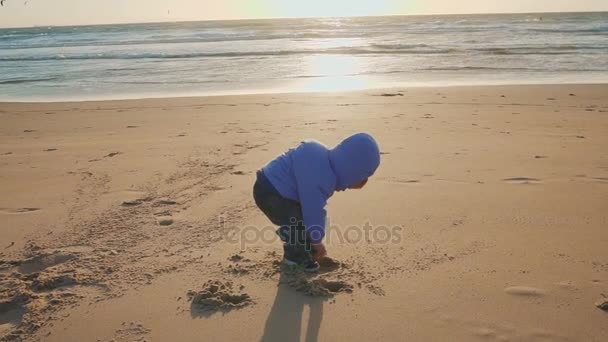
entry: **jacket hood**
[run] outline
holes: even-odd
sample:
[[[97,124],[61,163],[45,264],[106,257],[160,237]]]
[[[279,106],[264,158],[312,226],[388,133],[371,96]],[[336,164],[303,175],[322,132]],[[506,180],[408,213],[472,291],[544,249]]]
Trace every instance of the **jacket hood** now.
[[[332,168],[337,178],[336,189],[341,190],[345,189],[373,175],[380,163],[380,155],[378,145],[372,136],[366,133],[357,133],[345,139],[339,144],[329,151],[329,157]]]

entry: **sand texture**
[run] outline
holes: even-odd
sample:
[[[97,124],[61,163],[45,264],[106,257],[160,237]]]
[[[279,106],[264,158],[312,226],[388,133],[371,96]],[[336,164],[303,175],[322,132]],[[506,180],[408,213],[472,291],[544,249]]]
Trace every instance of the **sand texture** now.
[[[0,103],[0,340],[13,341],[464,341],[607,341],[608,335],[608,85],[542,85],[516,86],[388,89],[342,93],[282,94],[68,103]],[[382,151],[382,165],[364,189],[336,193],[329,202],[328,256],[318,274],[308,274],[281,264],[281,246],[265,216],[253,204],[252,188],[257,168],[307,137],[333,146],[346,136],[362,130],[376,136]]]

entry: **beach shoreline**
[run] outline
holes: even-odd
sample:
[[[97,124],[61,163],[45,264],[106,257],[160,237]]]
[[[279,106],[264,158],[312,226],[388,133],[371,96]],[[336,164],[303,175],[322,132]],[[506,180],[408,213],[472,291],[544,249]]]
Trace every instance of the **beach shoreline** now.
[[[0,105],[5,104],[55,104],[101,102],[125,101],[168,100],[177,99],[216,98],[248,96],[293,95],[334,95],[373,92],[388,92],[403,89],[413,90],[418,89],[422,90],[437,89],[495,87],[517,87],[568,86],[600,86],[608,83],[604,81],[590,82],[567,82],[551,83],[538,80],[522,80],[520,84],[514,81],[504,81],[496,83],[486,83],[472,84],[464,83],[446,84],[446,82],[438,81],[434,83],[410,85],[406,84],[399,85],[366,87],[351,89],[313,90],[283,89],[266,89],[262,90],[246,89],[230,92],[231,91],[221,92],[201,92],[177,94],[131,94],[122,96],[117,94],[111,95],[105,95],[98,97],[75,97],[69,98],[55,97],[0,99]]]
[[[449,84],[443,83],[423,85],[410,85],[375,87],[366,87],[354,89],[335,89],[327,91],[319,90],[309,90],[309,91],[282,89],[245,90],[232,93],[228,92],[209,93],[205,92],[200,93],[165,95],[161,94],[155,95],[126,95],[122,98],[119,94],[109,95],[107,97],[74,99],[66,98],[46,99],[14,99],[0,100],[0,105],[10,105],[75,104],[120,102],[166,100],[171,101],[180,100],[189,101],[199,99],[227,99],[243,97],[271,96],[336,96],[358,94],[399,92],[404,90],[411,91],[437,91],[453,89],[469,89],[473,90],[484,88],[498,88],[511,89],[515,87],[588,87],[600,87],[608,84],[604,81],[590,82],[573,82],[547,83],[540,81],[522,81],[522,83],[513,82],[501,83],[459,84]]]
[[[255,340],[276,341],[300,338],[310,340],[492,340],[603,341],[607,335],[606,313],[595,305],[608,297],[608,255],[605,251],[608,193],[608,84],[549,84],[368,89],[346,92],[261,94],[75,102],[21,103],[0,102],[0,218],[5,228],[0,231],[0,337],[25,341],[142,340]],[[345,233],[348,227],[399,227],[388,240],[338,237],[327,244],[329,255],[338,262],[330,265],[316,278],[302,278],[280,269],[280,243],[245,237],[244,232],[262,231],[271,225],[255,206],[251,194],[256,169],[305,138],[314,138],[331,146],[358,130],[371,133],[379,142],[383,162],[364,190],[335,194],[327,208],[333,231]],[[200,309],[201,298],[215,285],[225,297],[211,297],[218,307]]]

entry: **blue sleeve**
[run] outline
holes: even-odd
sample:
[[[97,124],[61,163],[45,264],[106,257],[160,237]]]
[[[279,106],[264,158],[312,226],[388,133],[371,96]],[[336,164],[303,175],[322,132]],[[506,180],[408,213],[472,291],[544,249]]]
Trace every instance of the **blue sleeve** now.
[[[326,212],[325,208],[328,198],[321,188],[319,178],[318,166],[309,160],[301,160],[296,166],[294,171],[296,178],[298,196],[302,211],[305,229],[312,243],[320,243],[323,239],[325,235],[326,217]]]
[[[309,238],[312,243],[320,243],[323,239],[325,235],[326,215],[325,206],[327,202],[327,198],[318,186],[307,184],[298,180],[298,190],[305,228]]]

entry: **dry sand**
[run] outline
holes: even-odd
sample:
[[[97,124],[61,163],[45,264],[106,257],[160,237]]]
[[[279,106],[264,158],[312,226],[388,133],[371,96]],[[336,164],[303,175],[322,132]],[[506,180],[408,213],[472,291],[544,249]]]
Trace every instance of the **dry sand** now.
[[[342,341],[404,340],[415,341],[607,341],[608,315],[602,308],[608,293],[608,85],[554,85],[399,89],[319,94],[283,94],[71,103],[0,104],[0,336],[7,340],[48,341],[246,341]],[[331,146],[355,131],[367,131],[376,137],[383,151],[381,168],[364,190],[335,194],[328,207],[332,233],[327,245],[331,257],[317,276],[280,268],[280,243],[257,240],[240,247],[234,228],[270,226],[252,202],[251,191],[256,168],[304,138],[315,138]],[[368,222],[373,226],[400,227],[386,244],[377,237],[350,242],[338,239],[336,233]]]

